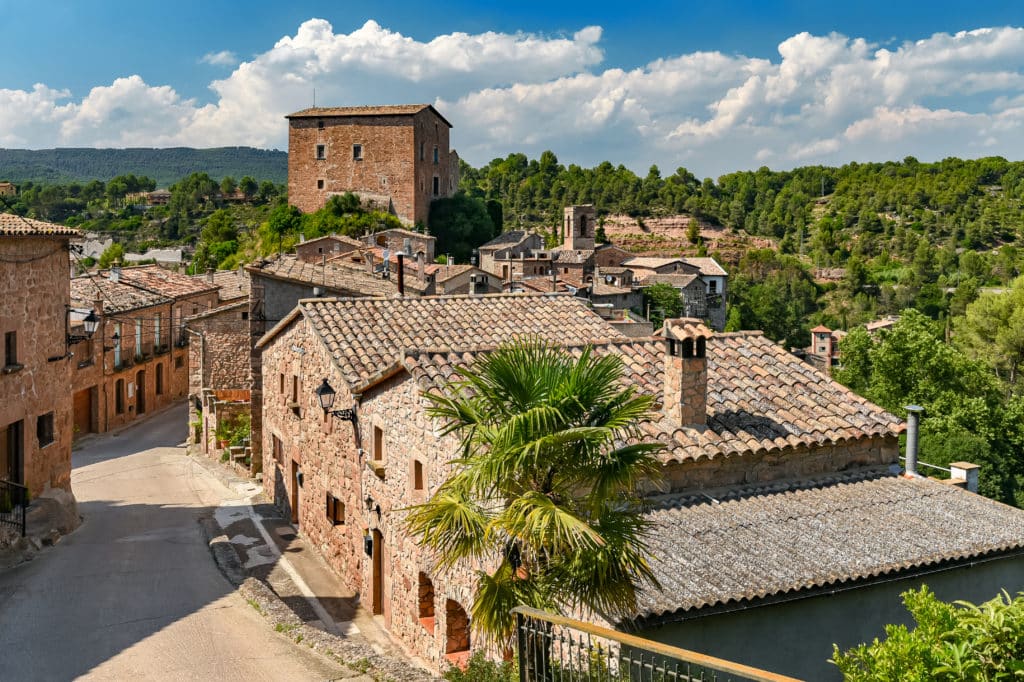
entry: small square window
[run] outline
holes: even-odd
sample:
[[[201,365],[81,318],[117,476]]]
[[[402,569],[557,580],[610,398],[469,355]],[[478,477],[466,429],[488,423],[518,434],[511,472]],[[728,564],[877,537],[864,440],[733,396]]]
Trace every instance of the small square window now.
[[[322,120],[318,120],[317,125],[318,129],[320,129],[320,130],[324,129],[324,123]]]
[[[318,144],[316,147],[316,160],[322,160],[326,159],[326,145],[322,144]]]
[[[325,185],[325,181],[322,179],[318,179],[317,182],[317,189],[319,190],[323,190]]]
[[[18,364],[17,345],[17,332],[15,331],[5,332],[5,366],[12,366]]]
[[[343,502],[329,493],[326,494],[326,516],[334,526],[345,524],[345,506]]]
[[[249,318],[249,314],[246,310],[245,312],[241,312],[241,319],[244,320],[248,320]]]
[[[359,161],[363,159],[363,149],[361,144],[354,144],[352,149],[353,151],[353,160]]]
[[[433,163],[438,165],[439,161],[439,149],[436,145],[433,148]]]
[[[179,356],[175,358],[175,369],[179,369],[183,368],[184,364],[184,356]]]
[[[44,447],[50,444],[54,441],[54,413],[50,412],[37,418],[37,434],[39,447]]]

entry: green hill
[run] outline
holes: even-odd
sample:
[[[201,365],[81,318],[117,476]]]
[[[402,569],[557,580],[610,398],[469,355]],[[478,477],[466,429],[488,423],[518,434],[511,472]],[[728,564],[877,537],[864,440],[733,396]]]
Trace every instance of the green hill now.
[[[215,179],[231,176],[237,179],[247,175],[262,180],[283,183],[287,182],[287,153],[279,150],[262,150],[249,147],[228,147],[204,149],[178,147],[161,149],[151,148],[104,149],[80,148],[63,148],[44,150],[0,149],[0,180],[8,180],[16,183],[29,181],[47,183],[86,182],[97,179],[105,181],[120,175],[131,174],[154,178],[160,187],[165,187],[194,172],[205,172]]]

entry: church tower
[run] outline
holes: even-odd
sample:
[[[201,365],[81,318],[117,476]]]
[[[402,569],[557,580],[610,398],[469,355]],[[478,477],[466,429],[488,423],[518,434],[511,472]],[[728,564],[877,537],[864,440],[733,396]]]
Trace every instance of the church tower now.
[[[595,250],[596,208],[591,204],[565,207],[562,228],[562,250]]]

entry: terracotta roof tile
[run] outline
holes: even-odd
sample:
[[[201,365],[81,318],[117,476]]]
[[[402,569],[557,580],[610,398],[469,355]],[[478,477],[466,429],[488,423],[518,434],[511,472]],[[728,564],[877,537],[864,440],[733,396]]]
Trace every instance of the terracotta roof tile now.
[[[815,481],[773,484],[757,489],[735,490],[713,502],[704,496],[663,497],[647,517],[652,524],[648,539],[652,568],[663,590],[644,589],[639,593],[639,618],[648,622],[663,621],[690,610],[901,573],[931,565],[1024,549],[1024,512],[937,481],[890,476],[838,475]]]
[[[122,267],[120,278],[121,282],[165,296],[173,298],[179,298],[214,291],[218,288],[216,284],[211,284],[204,279],[194,278],[186,274],[168,270],[157,265],[146,265],[133,267]],[[100,273],[105,276],[109,274],[106,270]]]
[[[247,272],[240,269],[214,271],[212,284],[218,288],[219,301],[232,301],[236,299],[248,297],[250,290],[250,280]],[[209,283],[208,274],[194,275],[194,279]]]
[[[0,236],[70,237],[81,237],[82,233],[75,229],[61,225],[36,220],[8,213],[0,213]]]
[[[519,294],[495,294],[480,296],[445,296],[397,299],[317,299],[300,301],[299,308],[328,349],[341,373],[353,388],[367,385],[382,368],[397,367],[405,351],[444,347],[493,347],[518,336],[538,336],[559,344],[626,338],[578,300],[569,296],[535,296]],[[438,367],[437,376],[452,372],[452,368]]]
[[[97,276],[84,276],[71,278],[71,300],[74,304],[91,309],[96,299],[103,299],[104,314],[122,313],[152,306],[172,303],[173,299],[121,282],[114,282],[105,277]]]
[[[683,257],[681,260],[685,263],[699,268],[700,274],[708,276],[727,276],[727,272],[722,267],[714,258],[708,257]]]
[[[528,237],[531,233],[524,230],[514,230],[504,232],[478,247],[478,251],[497,249],[518,244]]]
[[[397,283],[397,276],[393,271],[391,279],[384,279],[377,275],[372,275],[366,271],[365,265],[353,263],[342,258],[330,260],[325,264],[305,262],[292,255],[286,255],[259,265],[246,266],[250,273],[322,287],[337,295],[354,296],[396,296],[398,292]],[[424,284],[414,277],[406,276],[405,285],[409,292],[423,291]]]

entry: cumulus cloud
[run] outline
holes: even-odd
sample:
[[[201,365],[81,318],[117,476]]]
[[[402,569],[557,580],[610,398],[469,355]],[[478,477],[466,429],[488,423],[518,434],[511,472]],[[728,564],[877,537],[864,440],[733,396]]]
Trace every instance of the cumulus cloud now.
[[[211,52],[204,55],[199,59],[200,63],[204,63],[216,66],[233,66],[237,64],[239,60],[233,52],[226,50],[215,52]]]
[[[584,27],[570,35],[519,33],[450,33],[422,42],[369,21],[349,33],[336,32],[326,20],[310,19],[251,60],[239,62],[230,52],[207,53],[200,62],[234,67],[228,76],[211,82],[209,103],[183,98],[171,87],[126,76],[96,87],[79,100],[39,83],[30,91],[0,90],[0,144],[7,146],[247,145],[285,148],[287,137],[283,114],[317,103],[322,106],[431,101],[454,123],[453,141],[463,158],[476,165],[517,150],[533,155],[552,148],[563,162],[590,165],[606,159],[643,172],[654,162],[668,172],[684,165],[703,176],[767,164],[775,167],[917,156],[922,159],[995,154],[1024,158],[1024,29],[1007,27],[937,34],[897,45],[878,46],[856,37],[799,33],[780,43],[777,58],[769,59],[707,51],[667,56],[630,71],[604,65],[601,27]]]

